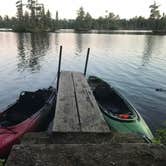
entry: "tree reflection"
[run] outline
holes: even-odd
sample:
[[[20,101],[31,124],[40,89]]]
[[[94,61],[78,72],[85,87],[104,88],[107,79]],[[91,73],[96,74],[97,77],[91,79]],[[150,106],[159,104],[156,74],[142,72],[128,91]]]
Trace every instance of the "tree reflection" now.
[[[78,54],[82,52],[83,46],[83,35],[81,33],[77,33],[75,34],[76,38],[76,42],[77,46],[76,48],[76,52],[78,52]]]
[[[41,67],[40,62],[45,55],[49,47],[49,34],[47,33],[20,33],[16,35],[18,39],[17,41],[18,55],[18,69],[19,71],[23,71],[27,69],[29,69],[33,72],[40,70]]]
[[[59,34],[57,33],[55,33],[55,47],[57,53],[59,50]]]
[[[145,36],[145,46],[142,58],[142,66],[144,66],[149,63],[150,60],[152,56],[153,44],[154,46],[153,39],[154,41],[153,36],[147,36],[149,35]]]
[[[162,42],[163,38],[162,36],[156,36],[146,35],[145,38],[145,45],[144,52],[142,58],[142,66],[147,66],[145,65],[149,64],[149,63],[152,58],[154,52],[155,54],[156,50],[158,50],[158,44],[160,43],[164,43]]]

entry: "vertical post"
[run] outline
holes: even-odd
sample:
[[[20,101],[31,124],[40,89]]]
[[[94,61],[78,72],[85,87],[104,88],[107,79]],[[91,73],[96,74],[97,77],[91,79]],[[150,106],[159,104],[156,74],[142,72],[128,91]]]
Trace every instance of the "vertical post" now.
[[[85,65],[84,72],[84,76],[86,76],[87,67],[89,58],[90,48],[88,48],[86,60]]]
[[[61,64],[62,50],[62,46],[60,46],[59,59],[58,69],[57,76],[57,90],[58,92],[59,84],[60,72],[61,68]]]

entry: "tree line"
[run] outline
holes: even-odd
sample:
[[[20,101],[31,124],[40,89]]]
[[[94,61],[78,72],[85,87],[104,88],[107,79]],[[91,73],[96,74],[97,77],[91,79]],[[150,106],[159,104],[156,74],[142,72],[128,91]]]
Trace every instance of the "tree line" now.
[[[159,5],[155,2],[151,5],[149,6],[150,10],[149,18],[145,18],[141,16],[132,18],[130,19],[122,19],[118,16],[120,15],[115,15],[114,13],[106,11],[106,12],[105,16],[100,16],[100,17],[96,19],[91,16],[90,13],[86,12],[85,11],[82,6],[78,9],[76,19],[59,19],[58,12],[56,12],[56,17],[52,19],[52,15],[49,10],[45,11],[44,4],[40,4],[36,2],[38,1],[32,0],[27,0],[27,4],[23,4],[21,0],[20,0],[16,2],[17,12],[17,16],[15,17],[9,18],[7,15],[3,17],[0,16],[0,28],[12,28],[13,30],[20,31],[54,31],[57,29],[73,29],[81,31],[82,30],[89,30],[93,29],[106,30],[117,30],[121,29],[126,30],[166,30],[166,15],[161,13],[159,9]],[[24,9],[24,6],[26,6],[26,9]]]

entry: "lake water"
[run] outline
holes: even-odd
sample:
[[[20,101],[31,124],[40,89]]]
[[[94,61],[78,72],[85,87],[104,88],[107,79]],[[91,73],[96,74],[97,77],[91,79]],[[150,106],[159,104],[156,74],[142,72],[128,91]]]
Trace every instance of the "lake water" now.
[[[88,34],[68,33],[39,33],[35,34],[25,33],[0,32],[0,110],[3,111],[6,106],[14,102],[18,98],[20,91],[28,90],[33,91],[39,88],[45,88],[49,87],[56,76],[57,71],[59,46],[63,44],[62,70],[82,71],[83,73],[87,49],[89,46],[91,49],[87,75],[96,75],[102,78],[118,89],[136,108],[140,113],[153,131],[159,128],[166,127],[166,48],[166,36],[134,35]],[[161,88],[165,91],[156,91],[155,88]]]

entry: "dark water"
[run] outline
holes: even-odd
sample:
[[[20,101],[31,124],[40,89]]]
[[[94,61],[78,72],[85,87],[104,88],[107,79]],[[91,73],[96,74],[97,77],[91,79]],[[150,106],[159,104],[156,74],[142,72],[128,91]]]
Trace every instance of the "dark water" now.
[[[130,102],[134,105],[144,118],[152,130],[166,126],[166,91],[159,92],[155,91],[155,88],[162,88],[166,90],[166,40],[166,36],[134,35],[121,35],[99,34],[87,34],[65,33],[42,33],[34,34],[26,33],[0,32],[0,109],[2,110],[9,104],[13,103],[17,98],[20,92],[24,90],[35,90],[39,88],[45,88],[51,85],[52,82],[56,76],[58,61],[58,54],[59,46],[63,44],[63,50],[62,69],[65,70],[83,71],[84,67],[86,51],[89,46],[91,51],[88,69],[88,75],[95,75],[99,76],[114,86],[118,88],[121,93],[128,98]]]

